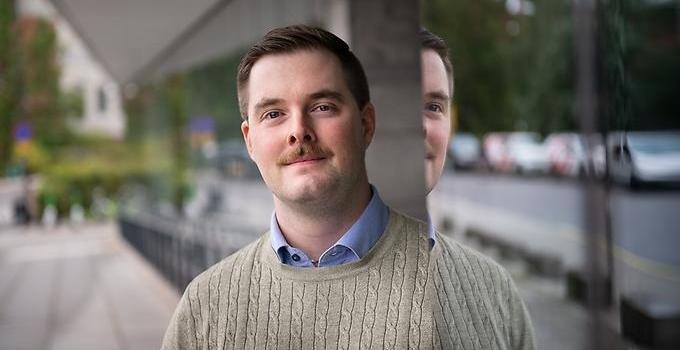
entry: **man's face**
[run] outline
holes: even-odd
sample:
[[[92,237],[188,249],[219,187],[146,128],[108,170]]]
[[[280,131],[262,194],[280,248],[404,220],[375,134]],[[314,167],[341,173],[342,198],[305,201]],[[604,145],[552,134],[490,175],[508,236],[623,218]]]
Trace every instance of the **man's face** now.
[[[421,52],[423,107],[422,113],[425,142],[426,157],[425,162],[425,173],[427,192],[431,191],[437,183],[442,173],[451,129],[450,106],[450,87],[447,73],[443,62],[440,57],[434,50],[426,49]]]
[[[247,109],[247,120],[242,123],[242,131],[250,157],[255,161],[268,187],[281,202],[302,204],[306,202],[337,199],[338,193],[345,196],[353,191],[361,181],[367,181],[364,159],[366,150],[371,141],[374,131],[374,111],[369,103],[361,112],[346,83],[340,63],[336,56],[325,50],[299,50],[291,53],[267,55],[259,59],[252,68],[246,90],[248,104]]]

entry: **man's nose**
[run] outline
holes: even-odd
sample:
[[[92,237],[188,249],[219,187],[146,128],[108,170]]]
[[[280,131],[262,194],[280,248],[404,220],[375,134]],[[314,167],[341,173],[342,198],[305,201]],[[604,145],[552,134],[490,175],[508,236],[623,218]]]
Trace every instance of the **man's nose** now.
[[[308,117],[305,113],[296,113],[291,120],[292,123],[290,132],[288,136],[288,141],[289,145],[293,145],[297,143],[307,143],[315,141],[316,139],[315,135],[311,126],[309,122]]]

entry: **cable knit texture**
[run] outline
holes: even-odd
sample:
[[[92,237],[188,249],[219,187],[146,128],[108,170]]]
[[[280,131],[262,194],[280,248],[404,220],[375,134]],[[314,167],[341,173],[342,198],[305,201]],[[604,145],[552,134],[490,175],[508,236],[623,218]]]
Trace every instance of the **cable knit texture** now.
[[[367,256],[356,262],[328,268],[296,268],[281,264],[271,248],[268,232],[256,241],[207,270],[192,281],[181,299],[165,335],[162,349],[456,349],[534,349],[533,331],[525,308],[513,283],[503,268],[482,255],[439,234],[434,249],[430,250],[426,224],[391,210],[387,229]]]

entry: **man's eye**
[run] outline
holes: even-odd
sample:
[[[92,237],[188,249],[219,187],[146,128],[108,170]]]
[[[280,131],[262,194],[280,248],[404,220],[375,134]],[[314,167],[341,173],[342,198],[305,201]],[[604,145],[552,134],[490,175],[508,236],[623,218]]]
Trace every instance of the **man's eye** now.
[[[441,106],[437,104],[427,104],[426,107],[427,110],[433,112],[441,113],[443,110]]]
[[[327,112],[331,111],[332,109],[333,108],[329,105],[323,104],[321,105],[319,105],[313,108],[312,111]]]
[[[272,111],[265,113],[264,118],[265,119],[274,119],[279,117],[280,116],[280,112],[278,111]]]

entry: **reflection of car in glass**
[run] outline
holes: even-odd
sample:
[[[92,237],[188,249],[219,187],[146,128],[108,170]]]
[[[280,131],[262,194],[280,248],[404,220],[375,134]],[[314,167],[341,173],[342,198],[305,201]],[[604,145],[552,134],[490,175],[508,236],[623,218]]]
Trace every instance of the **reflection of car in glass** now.
[[[448,147],[448,154],[452,164],[457,169],[472,169],[478,166],[481,156],[481,150],[479,141],[473,134],[467,133],[458,133],[454,135]]]
[[[511,168],[514,172],[521,173],[547,173],[549,165],[546,149],[540,141],[540,137],[537,133],[525,132],[514,132],[508,135],[506,143],[509,159],[511,164]]]
[[[610,134],[607,139],[608,165],[610,178],[617,183],[636,187],[647,184],[680,184],[680,131],[668,132],[662,131],[658,132],[619,132]]]
[[[490,170],[502,172],[508,172],[512,169],[510,160],[507,151],[506,144],[507,133],[493,132],[484,136],[483,143],[483,153],[486,164]]]
[[[579,133],[555,133],[548,136],[544,143],[546,150],[549,163],[549,169],[551,173],[562,176],[569,176],[573,177],[585,174],[587,169],[587,156],[585,140]]]

